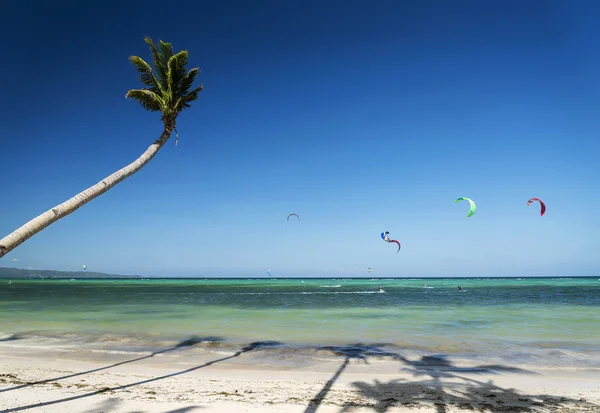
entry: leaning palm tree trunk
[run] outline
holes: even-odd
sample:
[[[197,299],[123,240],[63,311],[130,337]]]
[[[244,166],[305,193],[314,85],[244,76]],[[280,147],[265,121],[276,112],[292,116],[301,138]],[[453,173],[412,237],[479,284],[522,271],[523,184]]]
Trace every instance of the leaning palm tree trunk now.
[[[194,81],[199,72],[199,68],[193,68],[186,72],[186,67],[188,56],[187,49],[174,54],[171,44],[160,41],[158,46],[153,43],[152,39],[146,36],[145,41],[150,47],[153,59],[154,68],[138,56],[131,56],[130,60],[140,75],[140,79],[147,88],[127,91],[126,98],[137,100],[145,110],[156,112],[161,112],[164,129],[162,134],[138,159],[89,188],[70,199],[33,219],[7,236],[0,240],[0,258],[34,235],[58,220],[73,212],[88,202],[107,191],[145,166],[168,140],[173,129],[177,133],[175,128],[178,115],[185,109],[190,107],[192,102],[198,98],[199,92],[203,89],[203,85],[193,88]]]
[[[31,220],[7,236],[0,240],[0,258],[40,231],[62,218],[70,214],[82,206],[115,186],[144,167],[156,155],[159,150],[167,141],[171,135],[172,127],[166,126],[161,136],[137,159],[133,162],[105,178],[96,184],[81,192],[73,197]]]

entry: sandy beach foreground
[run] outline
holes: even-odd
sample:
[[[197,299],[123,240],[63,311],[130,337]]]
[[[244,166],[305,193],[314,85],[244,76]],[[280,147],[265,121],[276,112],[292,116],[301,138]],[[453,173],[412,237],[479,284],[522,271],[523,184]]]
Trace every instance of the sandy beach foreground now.
[[[0,408],[3,413],[24,411],[74,413],[84,412],[160,413],[209,412],[379,412],[452,412],[468,410],[498,412],[600,412],[600,371],[596,369],[541,368],[527,369],[509,365],[485,364],[433,355],[416,357],[373,352],[369,348],[349,347],[330,348],[321,358],[311,356],[311,363],[298,363],[294,366],[265,362],[271,343],[252,343],[235,351],[198,349],[194,340],[157,352],[137,352],[101,351],[65,346],[55,348],[36,345],[35,340],[6,340],[0,343]],[[284,357],[283,352],[273,357]]]

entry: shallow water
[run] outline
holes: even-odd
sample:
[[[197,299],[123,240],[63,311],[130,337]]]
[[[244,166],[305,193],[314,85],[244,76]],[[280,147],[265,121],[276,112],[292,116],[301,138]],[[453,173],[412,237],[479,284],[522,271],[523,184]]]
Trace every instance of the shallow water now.
[[[231,345],[242,345],[255,341],[278,341],[290,349],[359,343],[394,349],[468,356],[495,354],[511,360],[545,359],[547,363],[559,363],[583,367],[600,366],[600,280],[593,278],[567,278],[475,279],[242,279],[217,279],[85,280],[11,280],[0,280],[0,337],[13,335],[54,337],[75,336],[88,342],[112,342],[125,348],[152,348],[160,343],[198,337],[213,337]],[[384,287],[385,293],[377,293],[378,286]],[[465,292],[459,292],[456,285],[461,285]]]

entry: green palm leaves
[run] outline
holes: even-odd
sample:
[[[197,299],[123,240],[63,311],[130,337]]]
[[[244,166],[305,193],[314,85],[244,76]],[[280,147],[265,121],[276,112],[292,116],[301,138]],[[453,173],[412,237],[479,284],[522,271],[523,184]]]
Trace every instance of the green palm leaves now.
[[[145,37],[145,42],[149,45],[152,55],[154,68],[138,56],[131,56],[130,60],[140,74],[140,80],[147,88],[127,91],[126,97],[138,101],[144,109],[151,111],[159,111],[163,114],[161,118],[169,127],[174,127],[176,118],[182,110],[191,107],[190,103],[198,98],[198,93],[203,89],[202,85],[192,89],[194,81],[199,72],[197,67],[186,72],[186,66],[188,62],[188,51],[184,50],[174,54],[171,44],[160,41],[158,45],[154,44],[151,38]]]

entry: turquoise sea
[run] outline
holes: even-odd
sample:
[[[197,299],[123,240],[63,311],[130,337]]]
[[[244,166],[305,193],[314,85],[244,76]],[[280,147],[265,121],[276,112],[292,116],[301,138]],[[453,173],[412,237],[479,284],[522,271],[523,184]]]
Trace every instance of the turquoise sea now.
[[[210,347],[239,346],[258,341],[275,341],[290,352],[332,346],[371,345],[390,350],[473,357],[490,354],[513,362],[536,363],[584,368],[600,366],[600,279],[588,277],[568,278],[408,279],[183,279],[105,280],[11,280],[0,280],[0,344],[9,342],[11,337],[64,337],[83,343],[108,343],[125,351],[154,350],[165,344],[196,337]],[[458,284],[466,291],[458,291]],[[380,285],[385,292],[377,292]]]

